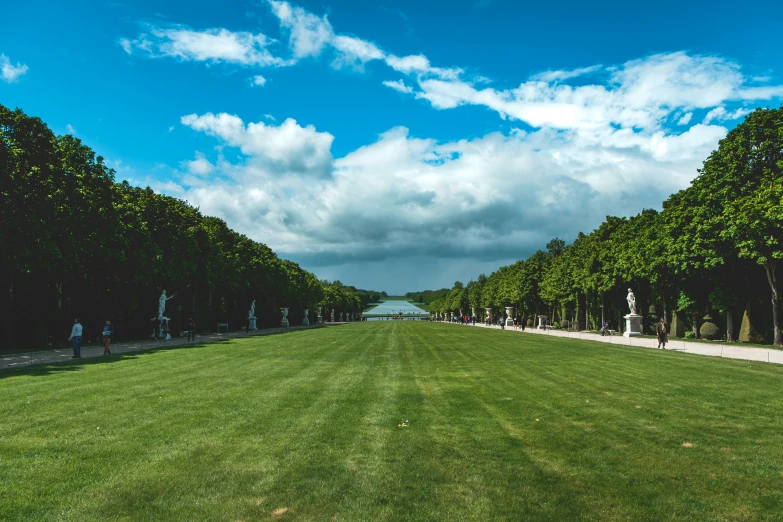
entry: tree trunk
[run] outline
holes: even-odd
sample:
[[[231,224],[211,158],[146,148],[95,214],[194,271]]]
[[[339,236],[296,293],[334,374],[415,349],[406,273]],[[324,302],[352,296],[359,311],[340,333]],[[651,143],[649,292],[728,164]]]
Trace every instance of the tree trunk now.
[[[781,337],[781,330],[779,320],[779,301],[776,276],[776,267],[775,260],[773,259],[764,264],[765,270],[771,291],[771,300],[773,311],[773,327],[774,331],[773,342],[774,346],[783,346],[783,340]]]
[[[668,326],[670,323],[667,317],[667,313],[666,302],[664,298],[663,305],[663,315],[664,321]]]
[[[601,298],[601,326],[602,328],[605,323],[605,303],[604,296],[602,293]]]
[[[14,307],[13,309],[14,286],[13,282],[9,283],[8,300],[8,306],[6,310],[5,325],[5,331],[7,339],[6,346],[10,351],[13,347],[13,321],[14,319],[13,315]]]
[[[692,329],[694,336],[694,338],[698,339],[699,337],[698,319],[698,315],[696,312],[692,312]]]
[[[589,330],[589,297],[587,293],[585,295],[585,321],[584,330]]]
[[[727,341],[732,342],[736,339],[734,339],[733,316],[731,310],[726,311],[727,336]]]

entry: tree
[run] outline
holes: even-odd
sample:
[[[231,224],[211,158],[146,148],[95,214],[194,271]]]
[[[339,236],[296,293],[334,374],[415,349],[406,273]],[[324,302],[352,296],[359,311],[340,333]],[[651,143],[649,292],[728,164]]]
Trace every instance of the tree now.
[[[709,156],[690,190],[696,195],[694,203],[703,209],[703,227],[715,238],[711,243],[717,251],[725,246],[732,249],[738,257],[752,260],[764,270],[770,290],[773,321],[773,344],[783,346],[779,315],[779,294],[777,277],[783,256],[783,149],[783,108],[777,109],[758,109],[749,115],[744,122],[734,129],[719,143],[719,148]]]

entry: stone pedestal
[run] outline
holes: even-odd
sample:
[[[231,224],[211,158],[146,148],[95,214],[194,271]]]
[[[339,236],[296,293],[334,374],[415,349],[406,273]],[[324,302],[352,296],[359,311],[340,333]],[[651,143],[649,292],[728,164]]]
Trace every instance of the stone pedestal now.
[[[287,318],[289,308],[281,308],[282,319],[281,322],[281,327],[287,327],[289,326],[289,322]]]
[[[250,317],[249,319],[248,317],[249,325],[249,330],[253,331],[256,330],[257,330],[256,323],[257,318],[255,317]]]
[[[548,316],[546,315],[538,315],[538,323],[537,328],[540,329],[545,329],[547,322]]]
[[[309,310],[310,309],[304,309],[304,317],[302,323],[302,325],[308,325],[310,324],[308,316]]]
[[[505,307],[507,316],[506,319],[506,326],[513,326],[514,307]]]
[[[634,337],[642,335],[642,326],[641,324],[642,316],[638,314],[629,314],[625,316],[626,322],[626,328],[623,334],[624,337]]]

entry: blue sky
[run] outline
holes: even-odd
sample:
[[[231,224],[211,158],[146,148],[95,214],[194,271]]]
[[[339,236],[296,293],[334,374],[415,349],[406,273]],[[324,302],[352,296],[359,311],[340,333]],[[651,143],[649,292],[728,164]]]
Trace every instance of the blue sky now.
[[[686,186],[720,138],[756,106],[779,106],[783,97],[782,44],[778,34],[783,12],[780,2],[665,2],[514,2],[499,0],[416,2],[118,2],[11,2],[0,17],[0,103],[43,118],[58,133],[72,132],[106,158],[121,178],[186,200],[321,276],[394,293],[449,285],[528,255],[555,235],[567,240],[598,225],[606,214],[630,215],[659,204],[671,193]]]

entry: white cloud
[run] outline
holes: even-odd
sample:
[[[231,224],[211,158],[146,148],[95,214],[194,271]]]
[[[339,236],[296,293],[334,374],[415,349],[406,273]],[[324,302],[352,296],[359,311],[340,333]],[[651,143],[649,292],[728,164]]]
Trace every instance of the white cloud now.
[[[187,61],[204,61],[214,63],[224,62],[246,66],[279,66],[290,65],[288,61],[273,55],[267,48],[272,41],[262,33],[255,34],[248,32],[233,32],[223,28],[216,28],[200,30],[193,30],[184,26],[176,25],[168,27],[148,26],[149,33],[143,33],[133,40],[123,38],[118,41],[124,51],[129,54],[137,53],[155,58],[167,57]]]
[[[269,4],[274,15],[278,18],[280,25],[289,31],[289,43],[295,58],[302,58],[312,56],[318,56],[335,35],[326,16],[320,17],[304,10],[300,7],[293,7],[287,2],[270,0]]]
[[[686,125],[691,121],[693,114],[692,112],[688,112],[683,115],[683,116],[679,118],[677,124],[680,125]]]
[[[77,133],[76,129],[70,124],[66,124],[66,132],[71,135],[75,136]]]
[[[193,114],[182,117],[181,122],[195,130],[217,137],[230,146],[237,147],[246,155],[251,157],[255,162],[255,166],[273,170],[281,174],[299,174],[320,177],[331,174],[332,165],[331,145],[334,138],[331,134],[317,131],[311,124],[306,127],[299,126],[295,120],[288,118],[280,126],[268,125],[262,122],[246,124],[237,116],[224,113],[216,114],[208,113],[200,116]]]
[[[338,53],[332,64],[334,68],[339,68],[349,66],[360,68],[369,61],[382,59],[386,56],[379,48],[370,42],[349,36],[337,35],[332,39],[331,43]]]
[[[459,68],[447,68],[433,67],[425,55],[411,55],[402,57],[398,57],[394,55],[388,55],[385,60],[388,66],[399,72],[410,74],[429,75],[444,79],[456,80],[463,71]]]
[[[265,77],[261,75],[256,75],[249,79],[252,86],[264,86],[267,82],[267,81]]]
[[[705,116],[703,123],[706,125],[713,121],[717,121],[719,122],[735,120],[745,116],[751,112],[749,109],[739,108],[734,111],[728,112],[723,105],[709,111]]]
[[[196,151],[196,157],[194,160],[184,161],[182,163],[183,168],[185,168],[188,173],[198,176],[206,176],[210,174],[215,170],[215,166],[207,159],[203,153]]]
[[[333,137],[288,119],[278,127],[257,123],[245,124],[239,117],[225,114],[182,117],[184,124],[240,148],[248,160],[216,166],[214,181],[206,185],[182,179],[180,194],[209,214],[219,215],[240,231],[269,244],[273,249],[311,264],[338,264],[346,261],[425,254],[493,259],[518,257],[520,251],[537,248],[554,235],[568,237],[599,224],[609,209],[615,214],[633,214],[645,207],[656,207],[669,194],[686,186],[703,160],[726,133],[725,127],[698,125],[681,134],[587,136],[575,131],[540,130],[532,132],[492,133],[474,139],[445,142],[411,136],[405,127],[391,129],[369,144],[333,161],[328,151]],[[312,175],[312,169],[291,168],[293,158],[309,157],[316,171],[331,170],[332,176]],[[313,145],[303,149],[308,139]]]
[[[531,77],[532,80],[547,82],[552,82],[565,80],[589,74],[602,69],[602,65],[593,65],[595,66],[584,67],[571,70],[552,70],[539,73],[536,74]]]
[[[400,92],[408,94],[414,91],[412,88],[404,83],[404,81],[400,80],[394,81],[384,81],[383,84],[384,85]]]
[[[10,61],[12,60],[4,54],[0,54],[0,78],[7,83],[14,83],[23,75],[27,73],[29,69],[28,66],[19,62],[15,65]]]
[[[627,215],[658,205],[671,193],[687,186],[704,160],[728,131],[721,123],[745,116],[749,103],[783,96],[783,86],[761,85],[744,75],[739,65],[723,57],[676,52],[652,55],[613,66],[593,65],[576,69],[544,71],[508,88],[454,66],[433,66],[424,54],[397,56],[362,38],[336,33],[326,16],[318,16],[286,2],[268,2],[288,38],[289,62],[326,53],[333,67],[361,67],[374,60],[405,76],[383,85],[427,102],[437,110],[450,110],[467,105],[486,108],[512,123],[515,130],[448,142],[413,136],[403,127],[388,130],[372,142],[335,159],[331,156],[332,134],[287,119],[281,123],[245,122],[238,116],[224,113],[183,116],[182,124],[216,138],[222,146],[238,147],[244,156],[241,161],[211,163],[202,156],[181,163],[186,172],[176,185],[165,188],[199,206],[204,212],[225,218],[233,227],[296,259],[322,264],[427,254],[489,260],[512,259],[541,246],[554,235],[570,238],[599,224],[607,213]],[[131,45],[132,52],[160,52],[160,45],[141,40]],[[700,124],[692,121],[695,111],[708,112]]]

